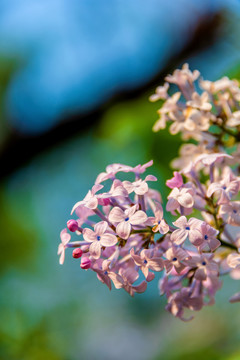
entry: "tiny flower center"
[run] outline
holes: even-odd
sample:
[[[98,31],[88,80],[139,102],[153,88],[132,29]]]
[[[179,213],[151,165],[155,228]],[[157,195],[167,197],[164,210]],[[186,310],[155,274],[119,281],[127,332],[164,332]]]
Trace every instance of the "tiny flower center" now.
[[[143,261],[145,265],[146,263],[147,265],[147,260],[146,259]]]
[[[162,221],[158,221],[158,224],[162,223],[160,222]]]
[[[207,234],[206,236],[205,234],[204,239],[207,240],[208,238]]]
[[[175,256],[172,260],[173,262],[177,261],[177,258]]]
[[[188,226],[184,229],[189,230],[190,230],[190,227]]]
[[[109,273],[106,271],[104,271],[104,275],[107,275]]]
[[[228,188],[225,186],[223,186],[223,190],[226,190]]]
[[[237,210],[234,209],[233,212],[235,215],[237,212]]]
[[[97,240],[100,241],[101,237],[99,236],[97,236]]]
[[[129,222],[129,217],[125,218],[126,223],[128,220]]]
[[[204,262],[203,260],[202,265],[205,266],[206,264],[205,260]]]

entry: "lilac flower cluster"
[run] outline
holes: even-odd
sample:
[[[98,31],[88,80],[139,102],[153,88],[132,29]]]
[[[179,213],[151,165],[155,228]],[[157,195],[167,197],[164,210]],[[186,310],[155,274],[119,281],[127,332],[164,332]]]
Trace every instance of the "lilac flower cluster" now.
[[[200,85],[204,91],[200,96],[196,91],[195,82],[200,76],[198,71],[191,72],[185,63],[183,68],[166,77],[167,82],[162,86],[157,88],[155,94],[150,97],[151,101],[164,100],[162,107],[158,111],[160,117],[153,130],[163,129],[170,123],[170,132],[174,134],[180,131],[185,139],[194,139],[192,143],[182,145],[179,158],[174,160],[173,165],[178,169],[166,183],[170,190],[166,204],[167,217],[165,217],[160,193],[150,188],[149,183],[158,179],[152,175],[142,176],[152,162],[134,167],[118,164],[109,165],[97,178],[92,188],[83,199],[75,204],[72,211],[78,218],[67,221],[67,227],[60,234],[61,242],[59,246],[60,263],[64,263],[65,249],[73,248],[72,256],[80,261],[80,267],[85,270],[90,269],[96,273],[98,279],[109,287],[124,288],[131,296],[146,291],[148,282],[154,280],[156,273],[161,272],[159,284],[160,294],[165,294],[167,301],[166,309],[175,316],[183,320],[191,319],[185,315],[185,310],[200,310],[203,306],[214,304],[216,291],[221,287],[221,276],[228,273],[235,279],[240,279],[240,203],[239,199],[240,189],[239,165],[240,151],[239,141],[240,119],[239,103],[240,91],[237,82],[224,78],[215,82],[201,80]],[[179,91],[171,96],[167,95],[171,82],[178,86]],[[230,298],[231,303],[240,301],[240,292]],[[79,237],[80,241],[71,241],[71,232]],[[124,173],[127,180],[120,180]]]

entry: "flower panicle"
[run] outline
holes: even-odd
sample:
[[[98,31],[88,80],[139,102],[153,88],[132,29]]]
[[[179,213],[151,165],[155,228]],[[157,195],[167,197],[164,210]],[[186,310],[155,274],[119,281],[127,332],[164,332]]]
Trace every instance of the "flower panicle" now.
[[[167,298],[166,310],[175,316],[185,321],[191,319],[186,317],[185,310],[198,311],[204,306],[214,304],[216,292],[222,287],[221,275],[229,273],[232,278],[240,279],[240,234],[237,230],[240,225],[240,178],[239,174],[240,148],[240,113],[239,109],[240,93],[238,82],[225,77],[215,82],[200,79],[200,73],[196,70],[191,72],[187,64],[183,64],[183,68],[166,77],[164,85],[157,88],[155,94],[150,97],[151,101],[163,100],[162,106],[158,111],[160,118],[154,126],[155,131],[165,128],[170,122],[170,134],[182,133],[183,140],[194,139],[194,143],[185,143],[180,150],[180,157],[171,162],[175,170],[172,178],[165,181],[169,191],[166,201],[162,201],[160,192],[151,188],[151,184],[157,181],[156,176],[143,174],[153,164],[152,160],[145,164],[133,167],[122,164],[111,164],[97,176],[95,183],[84,198],[74,205],[71,213],[75,218],[67,221],[67,227],[62,230],[60,236],[61,241],[58,250],[60,265],[64,262],[66,249],[73,248],[72,257],[79,262],[81,269],[93,271],[99,280],[109,288],[124,289],[132,296],[146,291],[148,283],[159,277],[159,292]],[[169,91],[171,84],[177,85],[178,91],[170,96]],[[230,298],[230,302],[240,302],[239,292]],[[202,92],[198,94],[196,84],[197,79]],[[230,142],[232,146],[230,151],[228,146]]]

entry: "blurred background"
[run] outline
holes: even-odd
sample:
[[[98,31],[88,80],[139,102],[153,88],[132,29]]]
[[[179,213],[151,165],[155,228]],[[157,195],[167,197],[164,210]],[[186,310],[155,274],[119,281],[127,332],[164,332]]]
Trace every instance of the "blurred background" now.
[[[224,75],[240,79],[240,4],[238,0],[174,0],[167,2],[163,0],[59,0],[0,0],[0,160],[0,215],[1,237],[0,266],[0,360],[90,360],[95,359],[114,360],[127,359],[134,360],[221,359],[240,360],[240,309],[238,304],[229,305],[228,297],[239,290],[239,285],[227,278],[217,297],[215,306],[202,310],[191,323],[182,323],[164,311],[165,299],[158,296],[157,280],[149,284],[147,293],[132,298],[122,290],[115,290],[111,292],[95,278],[95,274],[79,269],[79,260],[72,260],[70,250],[62,267],[58,263],[57,250],[60,232],[69,218],[73,204],[83,198],[99,172],[103,171],[107,164],[117,162],[135,165],[154,159],[154,166],[150,171],[160,179],[154,186],[166,195],[165,179],[171,176],[170,160],[177,156],[181,138],[171,136],[165,131],[154,134],[151,129],[157,117],[158,104],[149,103],[148,98],[168,73],[188,62],[192,70],[199,69],[205,79],[215,80]]]

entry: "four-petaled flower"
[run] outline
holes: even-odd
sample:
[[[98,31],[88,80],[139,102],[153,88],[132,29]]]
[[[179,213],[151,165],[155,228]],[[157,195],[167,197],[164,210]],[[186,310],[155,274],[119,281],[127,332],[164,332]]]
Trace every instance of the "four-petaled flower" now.
[[[173,224],[174,225],[180,229],[175,230],[171,235],[171,239],[174,243],[175,245],[179,245],[183,243],[186,239],[188,237],[190,241],[193,245],[198,246],[202,244],[203,240],[203,238],[199,228],[201,223],[202,222],[195,218],[190,218],[188,221],[185,216],[181,216],[180,218],[176,220]]]
[[[166,259],[164,262],[164,264],[166,268],[167,273],[168,273],[174,268],[175,271],[179,274],[185,269],[187,265],[184,261],[190,257],[188,253],[179,247],[173,246],[167,250],[165,254]]]
[[[91,243],[90,248],[89,246],[89,251],[92,257],[97,259],[100,257],[101,253],[101,248],[102,246],[107,247],[113,246],[118,242],[117,238],[114,234],[107,232],[106,232],[108,227],[108,223],[104,221],[101,221],[94,226],[94,231],[86,227],[83,231],[83,236],[86,241]]]
[[[147,220],[147,216],[145,212],[141,210],[135,211],[137,210],[137,206],[135,205],[123,211],[120,207],[114,207],[109,214],[109,221],[115,224],[116,223],[117,224],[116,228],[116,232],[119,237],[123,239],[128,239],[129,236],[131,231],[132,226],[137,225],[143,225],[146,220]]]
[[[155,205],[154,209],[154,213],[155,217],[149,217],[148,219],[151,223],[153,226],[152,231],[154,232],[158,232],[158,230],[161,234],[165,234],[169,231],[169,227],[168,225],[163,218],[163,211],[162,207],[160,203],[156,202]]]
[[[192,209],[194,203],[193,194],[193,190],[190,188],[183,188],[179,190],[176,186],[171,192],[168,197],[168,201],[166,206],[166,210],[169,211],[174,212],[175,210],[179,210],[180,207],[188,209]]]
[[[164,266],[164,262],[162,258],[161,257],[162,254],[158,254],[152,249],[145,249],[141,251],[140,256],[135,254],[133,247],[130,252],[131,255],[136,265],[139,266],[145,277],[147,281],[149,281],[153,280],[154,276],[154,274],[150,272],[149,273],[149,269],[158,272],[163,270]]]

